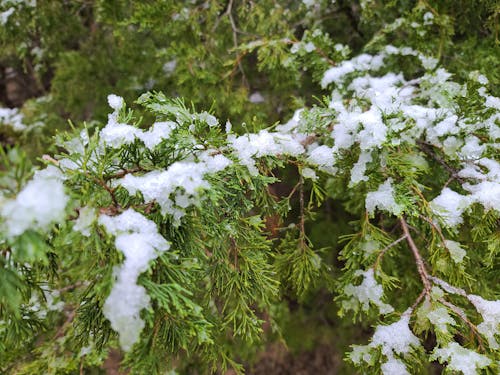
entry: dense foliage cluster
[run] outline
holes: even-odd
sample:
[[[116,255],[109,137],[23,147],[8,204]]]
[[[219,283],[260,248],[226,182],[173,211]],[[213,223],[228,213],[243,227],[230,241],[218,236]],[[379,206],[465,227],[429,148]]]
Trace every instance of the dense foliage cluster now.
[[[248,370],[267,344],[281,341],[297,352],[327,343],[347,360],[336,365],[340,373],[364,372],[391,375],[426,373],[499,373],[500,305],[498,282],[500,243],[500,88],[498,21],[499,6],[493,1],[332,1],[328,0],[280,1],[38,1],[0,0],[0,99],[5,107],[0,109],[0,371],[15,374],[101,373],[116,351],[122,356],[119,365],[131,373],[204,373]]]

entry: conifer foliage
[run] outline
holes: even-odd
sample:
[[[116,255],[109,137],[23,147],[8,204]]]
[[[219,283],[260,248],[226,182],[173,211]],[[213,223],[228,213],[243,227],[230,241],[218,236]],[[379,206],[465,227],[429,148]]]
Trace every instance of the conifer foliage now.
[[[499,372],[500,306],[498,283],[500,243],[500,129],[498,3],[485,1],[246,1],[76,1],[72,2],[0,0],[0,66],[2,70],[0,121],[0,372],[16,374],[102,373],[111,352],[121,352],[121,369],[136,374],[248,372],[264,345],[281,340],[300,350],[303,342],[329,343],[346,358],[341,373],[422,374],[431,373],[494,374]]]

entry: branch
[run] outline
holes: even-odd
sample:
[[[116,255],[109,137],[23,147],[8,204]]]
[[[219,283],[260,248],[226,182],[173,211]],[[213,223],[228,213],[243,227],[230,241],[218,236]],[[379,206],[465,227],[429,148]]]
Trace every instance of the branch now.
[[[376,270],[381,259],[384,256],[385,252],[399,243],[407,238],[407,237],[408,236],[404,235],[398,239],[387,246],[378,254],[377,258],[373,267],[374,270]]]
[[[304,197],[304,191],[303,187],[304,183],[304,180],[302,175],[300,175],[299,184],[299,192],[300,214],[300,222],[299,226],[300,232],[300,244],[303,250],[305,247],[305,218]]]
[[[477,338],[481,351],[484,351],[484,348],[482,339],[478,331],[476,326],[467,318],[463,311],[453,304],[447,301],[442,298],[441,297],[438,301],[442,304],[446,306],[450,309],[466,323]]]
[[[426,294],[429,294],[431,289],[431,285],[429,280],[430,276],[427,271],[422,257],[420,254],[419,250],[414,241],[409,231],[408,225],[404,217],[401,217],[400,222],[408,244],[414,255],[418,271],[424,287]]]
[[[439,156],[429,147],[429,145],[422,141],[417,141],[417,142],[420,146],[421,150],[429,156],[431,157],[444,167],[451,175],[451,176],[462,184],[465,182],[464,179],[459,176],[458,175],[457,171],[455,170],[451,167]]]

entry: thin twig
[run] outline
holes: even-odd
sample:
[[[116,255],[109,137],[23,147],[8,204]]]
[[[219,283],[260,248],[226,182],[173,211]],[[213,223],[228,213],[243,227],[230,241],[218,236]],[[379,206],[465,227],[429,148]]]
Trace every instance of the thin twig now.
[[[393,247],[402,241],[406,239],[406,235],[404,235],[398,239],[385,247],[378,255],[374,265],[373,267],[375,271],[376,270],[381,259],[384,255],[386,251]]]
[[[420,145],[421,150],[425,153],[430,156],[440,164],[449,172],[452,177],[462,184],[465,182],[458,174],[456,170],[455,170],[451,167],[439,156],[428,146],[431,146],[422,141],[421,141],[416,142]]]
[[[232,30],[233,41],[234,49],[237,50],[238,46],[238,29],[235,21],[232,14],[233,0],[229,0],[229,1],[226,12],[230,22]],[[238,68],[240,71],[242,75],[243,84],[247,87],[248,87],[248,81],[246,77],[246,75],[241,62],[241,58],[237,58],[237,62]]]
[[[469,326],[471,330],[477,338],[481,351],[484,351],[484,348],[482,339],[479,333],[477,328],[466,316],[463,312],[463,311],[453,304],[447,301],[442,298],[441,297],[438,301],[442,304],[446,306],[454,312]]]
[[[446,248],[445,243],[446,240],[441,230],[433,221],[428,218],[424,216],[419,214],[419,217],[431,225],[431,226],[438,234],[441,239],[442,243]]]
[[[420,302],[425,295],[427,295],[427,292],[425,288],[424,288],[419,295],[411,307],[410,310],[413,311]]]
[[[303,249],[305,246],[305,218],[304,197],[304,180],[302,175],[300,175],[299,184],[299,193],[300,215],[300,222],[299,226],[300,232],[300,243]]]

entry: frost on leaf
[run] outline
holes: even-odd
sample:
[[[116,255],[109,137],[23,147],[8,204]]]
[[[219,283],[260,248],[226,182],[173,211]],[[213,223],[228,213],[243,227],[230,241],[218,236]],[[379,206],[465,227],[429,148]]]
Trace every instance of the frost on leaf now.
[[[160,253],[169,249],[169,244],[159,233],[155,223],[131,208],[119,215],[112,217],[104,215],[100,216],[99,223],[105,227],[108,233],[115,236],[115,247],[123,253],[125,259],[122,265],[114,268],[115,282],[110,294],[104,303],[103,310],[105,316],[110,322],[112,327],[119,335],[120,344],[123,350],[128,351],[138,340],[145,323],[140,317],[141,310],[149,306],[150,298],[147,294],[145,288],[137,284],[138,276],[148,269],[150,261],[154,260]]]

